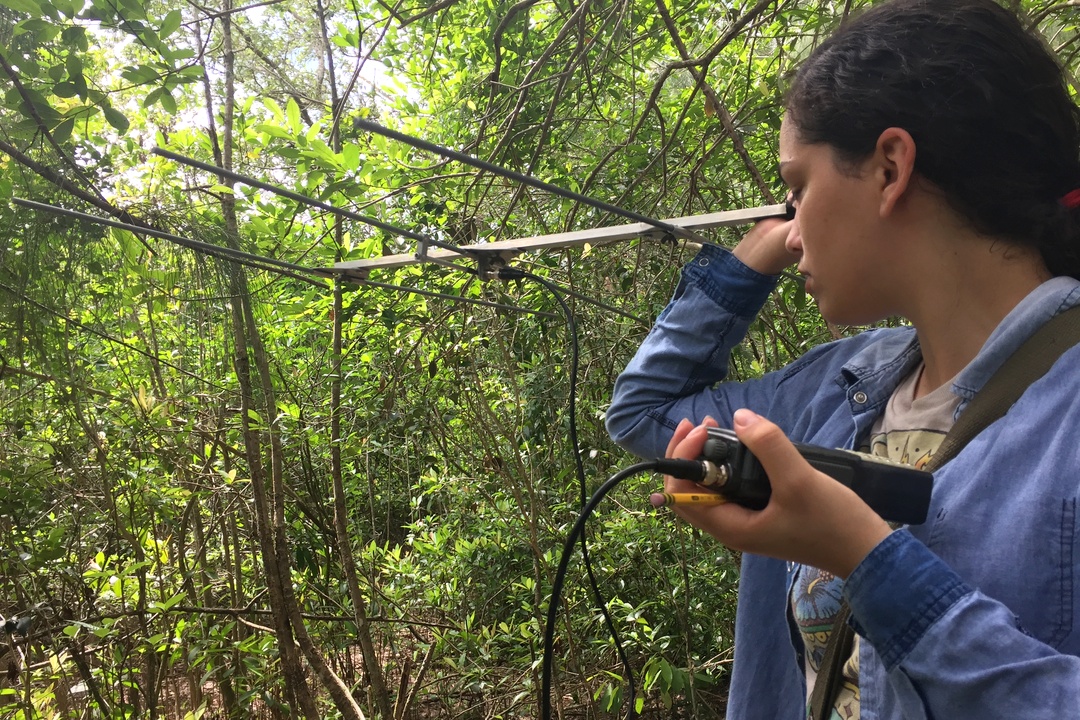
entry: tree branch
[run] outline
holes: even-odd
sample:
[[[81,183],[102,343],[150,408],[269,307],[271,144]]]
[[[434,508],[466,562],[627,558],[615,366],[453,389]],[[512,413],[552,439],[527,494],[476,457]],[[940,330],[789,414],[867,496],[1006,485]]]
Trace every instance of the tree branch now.
[[[741,160],[764,198],[770,203],[776,203],[774,195],[750,156],[735,127],[729,112],[708,83],[703,71],[693,64],[686,66],[703,92],[723,127],[726,134],[731,138],[734,150]],[[742,18],[725,35],[726,40],[714,46],[707,55],[711,60],[735,36],[736,28],[740,30],[772,3],[768,0],[763,0]],[[672,39],[685,62],[690,60],[689,53],[676,28],[664,0],[656,0],[656,6]]]

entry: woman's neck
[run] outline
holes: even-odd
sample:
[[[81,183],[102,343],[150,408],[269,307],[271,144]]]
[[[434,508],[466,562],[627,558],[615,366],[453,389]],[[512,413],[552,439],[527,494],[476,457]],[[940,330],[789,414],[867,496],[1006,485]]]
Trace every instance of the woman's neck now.
[[[922,277],[916,281],[920,291],[913,295],[912,307],[905,314],[917,329],[925,366],[915,392],[915,397],[921,397],[950,381],[977,355],[990,335],[1010,311],[1040,284],[1052,277],[1036,252],[978,238],[972,245],[961,241],[952,246],[959,251],[946,256],[935,268],[923,271]]]

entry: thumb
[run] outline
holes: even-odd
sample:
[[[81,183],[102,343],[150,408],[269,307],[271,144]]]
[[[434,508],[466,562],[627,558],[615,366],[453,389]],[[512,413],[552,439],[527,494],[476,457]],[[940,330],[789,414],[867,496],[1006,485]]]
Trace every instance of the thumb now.
[[[811,469],[809,465],[779,427],[770,421],[747,409],[740,409],[734,413],[734,428],[738,437],[760,462],[776,491],[774,478],[791,478],[796,474]]]

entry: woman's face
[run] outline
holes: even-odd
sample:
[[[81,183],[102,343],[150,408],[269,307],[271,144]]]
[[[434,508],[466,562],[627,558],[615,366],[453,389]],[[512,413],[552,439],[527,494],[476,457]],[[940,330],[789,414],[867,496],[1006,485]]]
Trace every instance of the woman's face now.
[[[838,164],[832,147],[825,144],[807,144],[800,141],[794,123],[785,116],[780,133],[780,173],[793,194],[796,210],[794,227],[786,242],[788,250],[799,256],[798,270],[805,278],[807,290],[815,299],[824,318],[837,324],[859,325],[877,321],[896,313],[889,299],[889,258],[884,255],[889,245],[881,238],[879,181],[871,159],[863,166],[850,169]]]

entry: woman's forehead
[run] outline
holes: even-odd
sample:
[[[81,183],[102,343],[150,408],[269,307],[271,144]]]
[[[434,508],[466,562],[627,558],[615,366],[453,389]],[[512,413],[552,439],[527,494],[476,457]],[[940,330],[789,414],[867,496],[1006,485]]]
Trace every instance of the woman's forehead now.
[[[781,170],[796,159],[797,148],[801,143],[799,140],[797,131],[794,124],[786,114],[782,121],[778,146],[779,164]]]

